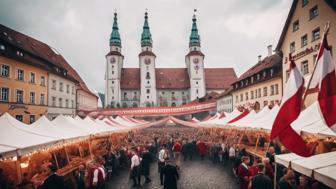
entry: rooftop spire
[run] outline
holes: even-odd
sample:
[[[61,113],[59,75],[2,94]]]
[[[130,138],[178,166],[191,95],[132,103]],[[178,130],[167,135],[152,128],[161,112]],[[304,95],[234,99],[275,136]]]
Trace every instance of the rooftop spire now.
[[[121,47],[121,41],[119,31],[117,20],[117,14],[115,11],[114,15],[114,19],[112,28],[112,32],[110,36],[110,46],[117,46]]]
[[[196,16],[196,11],[198,10],[194,9],[194,12],[192,20],[193,24],[192,22],[192,27],[190,36],[189,47],[196,46],[200,46],[200,35],[199,37],[196,21],[197,21]]]
[[[145,15],[145,19],[143,27],[143,31],[141,35],[141,44],[142,48],[144,46],[148,46],[152,47],[152,39],[149,26],[148,21],[148,14],[146,9]]]

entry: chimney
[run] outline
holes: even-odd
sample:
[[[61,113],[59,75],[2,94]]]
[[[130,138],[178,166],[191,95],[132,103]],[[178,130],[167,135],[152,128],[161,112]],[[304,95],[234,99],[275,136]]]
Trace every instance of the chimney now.
[[[262,56],[260,55],[258,55],[258,62],[262,62],[261,61]]]
[[[269,45],[267,46],[268,52],[268,56],[271,56],[273,51],[272,46],[273,45]]]

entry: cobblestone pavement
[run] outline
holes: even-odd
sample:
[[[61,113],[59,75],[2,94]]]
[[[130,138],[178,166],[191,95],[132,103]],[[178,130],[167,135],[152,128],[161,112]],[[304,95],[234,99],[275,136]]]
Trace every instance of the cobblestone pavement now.
[[[218,164],[214,164],[208,160],[201,161],[197,160],[182,162],[180,174],[180,179],[178,182],[178,189],[238,189],[238,186],[236,180],[233,176],[228,166],[223,166]],[[124,170],[119,173],[119,175],[111,179],[107,186],[108,189],[132,189],[132,182],[129,178],[129,170]],[[157,170],[157,165],[155,161],[151,167],[151,176],[152,182],[148,184],[144,184],[144,176],[142,179],[141,187],[137,187],[140,189],[159,189],[164,188],[160,184],[160,179],[159,174]]]

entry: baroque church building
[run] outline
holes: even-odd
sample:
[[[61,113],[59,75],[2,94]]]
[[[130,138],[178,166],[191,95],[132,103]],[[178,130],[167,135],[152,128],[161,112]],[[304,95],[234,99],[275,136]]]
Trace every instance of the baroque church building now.
[[[125,108],[130,107],[168,106],[175,106],[185,104],[205,96],[210,93],[214,92],[219,93],[223,92],[229,88],[231,83],[237,78],[233,68],[205,68],[204,63],[204,59],[205,55],[201,52],[201,44],[196,21],[196,15],[194,14],[192,20],[192,27],[189,42],[189,51],[185,57],[185,68],[156,68],[156,55],[153,51],[153,44],[148,19],[148,14],[146,11],[144,19],[143,31],[141,35],[141,51],[138,56],[139,58],[139,68],[124,68],[123,63],[124,57],[121,52],[122,47],[117,20],[117,15],[115,12],[110,42],[110,51],[106,56],[105,95],[105,107],[121,107]]]

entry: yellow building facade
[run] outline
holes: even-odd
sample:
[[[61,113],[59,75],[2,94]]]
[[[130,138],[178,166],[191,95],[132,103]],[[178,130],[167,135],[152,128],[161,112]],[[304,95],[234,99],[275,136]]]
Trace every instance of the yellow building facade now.
[[[276,50],[281,51],[283,54],[282,66],[283,70],[282,74],[284,86],[288,78],[289,62],[289,54],[291,53],[296,64],[305,78],[305,85],[307,88],[307,84],[312,74],[320,44],[324,33],[324,29],[327,22],[330,21],[330,29],[328,37],[328,41],[332,48],[333,55],[336,56],[336,9],[335,4],[330,0],[294,0],[278,43]],[[307,93],[308,95],[305,101],[305,106],[307,107],[315,101],[317,96],[313,89]]]
[[[7,58],[3,56],[0,56],[0,112],[2,113],[7,112],[17,119],[22,121],[28,124],[33,122],[43,115],[47,114],[48,87],[47,86],[48,76],[48,72],[42,69],[14,59]]]

